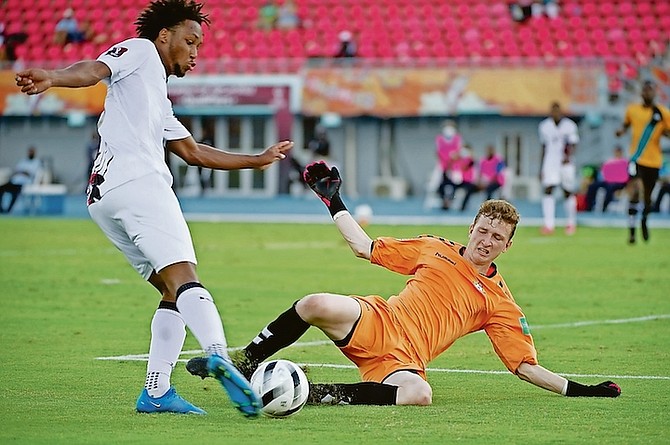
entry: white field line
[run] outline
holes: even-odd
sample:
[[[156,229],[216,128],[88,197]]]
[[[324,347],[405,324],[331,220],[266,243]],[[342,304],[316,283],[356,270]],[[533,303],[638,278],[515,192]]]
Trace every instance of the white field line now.
[[[664,319],[670,319],[670,314],[660,314],[640,317],[621,319],[599,320],[532,326],[533,329],[569,328],[607,324],[620,324],[642,322]],[[636,375],[614,375],[592,374],[558,373],[565,377],[583,377],[629,379],[656,380],[670,380],[670,376]],[[457,369],[435,368],[427,368],[427,371],[434,372],[476,374],[507,375],[509,371],[495,370],[479,370]],[[132,354],[119,356],[101,357],[97,357],[96,360],[117,361],[148,361],[148,353],[143,354]],[[315,367],[339,369],[355,369],[354,365],[328,364],[316,364],[308,363],[306,364],[300,364],[310,367]],[[316,341],[295,343],[288,347],[300,347],[319,346],[333,344],[328,340]],[[182,351],[182,355],[195,355],[202,354],[203,350],[190,350],[186,351]],[[230,351],[240,350],[243,347],[230,347]],[[180,362],[185,362],[189,359],[179,359]]]

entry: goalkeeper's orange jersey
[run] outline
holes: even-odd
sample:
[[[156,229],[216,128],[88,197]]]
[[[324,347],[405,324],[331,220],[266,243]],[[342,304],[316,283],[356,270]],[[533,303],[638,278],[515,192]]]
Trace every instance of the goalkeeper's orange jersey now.
[[[395,272],[412,276],[399,294],[388,299],[388,311],[392,316],[376,317],[382,321],[398,325],[404,357],[416,366],[410,366],[406,363],[395,366],[400,369],[415,369],[425,376],[425,368],[428,363],[452,345],[457,339],[475,331],[484,330],[489,337],[496,353],[511,373],[515,371],[522,362],[537,364],[536,353],[531,335],[523,313],[514,300],[505,282],[493,264],[487,277],[479,273],[460,255],[464,245],[432,236],[422,236],[414,239],[398,239],[383,237],[375,240],[370,261]],[[369,370],[364,367],[374,367],[385,360],[377,362],[369,355],[363,361],[350,357],[361,369],[361,373],[366,380],[379,380],[396,370],[391,366],[381,372],[387,375],[366,374]],[[358,344],[362,346],[361,337],[371,335],[357,328],[353,334]],[[382,300],[364,297],[360,300],[369,299],[373,306]],[[377,354],[387,354],[382,350],[377,350]],[[364,312],[368,312],[366,305],[362,304]]]

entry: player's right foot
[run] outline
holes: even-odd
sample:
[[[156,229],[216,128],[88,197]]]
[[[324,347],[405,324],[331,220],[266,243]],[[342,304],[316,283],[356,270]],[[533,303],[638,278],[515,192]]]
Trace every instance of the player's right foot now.
[[[258,364],[252,363],[243,351],[235,351],[230,354],[230,358],[233,364],[246,379],[249,380],[258,366]],[[193,375],[198,376],[204,379],[211,376],[208,367],[208,357],[196,357],[191,359],[186,363],[186,368],[189,373]]]
[[[142,413],[154,413],[169,412],[183,414],[206,414],[205,411],[191,404],[176,393],[174,387],[171,387],[163,396],[154,398],[150,396],[145,388],[137,399],[136,408],[137,412]]]
[[[217,379],[226,391],[234,406],[245,416],[249,418],[257,417],[260,411],[261,403],[258,397],[251,387],[248,381],[235,367],[232,362],[228,361],[217,355],[213,355],[208,358],[207,364],[207,368],[211,376]]]

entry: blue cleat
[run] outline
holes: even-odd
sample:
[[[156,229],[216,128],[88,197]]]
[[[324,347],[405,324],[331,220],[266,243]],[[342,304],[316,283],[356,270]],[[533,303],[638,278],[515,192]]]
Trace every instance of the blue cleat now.
[[[156,398],[151,397],[145,388],[137,399],[136,410],[140,413],[156,413],[167,412],[185,414],[197,414],[204,415],[206,412],[190,403],[177,394],[173,386],[163,396]]]
[[[218,380],[226,391],[234,406],[245,416],[249,418],[253,418],[259,415],[261,405],[258,397],[252,389],[249,383],[245,378],[235,367],[232,363],[217,355],[213,355],[208,358],[207,367],[210,375]]]

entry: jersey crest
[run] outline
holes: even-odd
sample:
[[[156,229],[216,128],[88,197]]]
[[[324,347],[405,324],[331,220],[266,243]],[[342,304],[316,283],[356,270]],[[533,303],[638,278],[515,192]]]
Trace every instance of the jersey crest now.
[[[128,51],[128,49],[124,47],[117,46],[112,48],[105,54],[113,57],[117,58],[119,57],[123,54]]]
[[[472,284],[473,284],[476,289],[483,295],[487,295],[486,294],[483,284],[478,280],[474,280]]]

